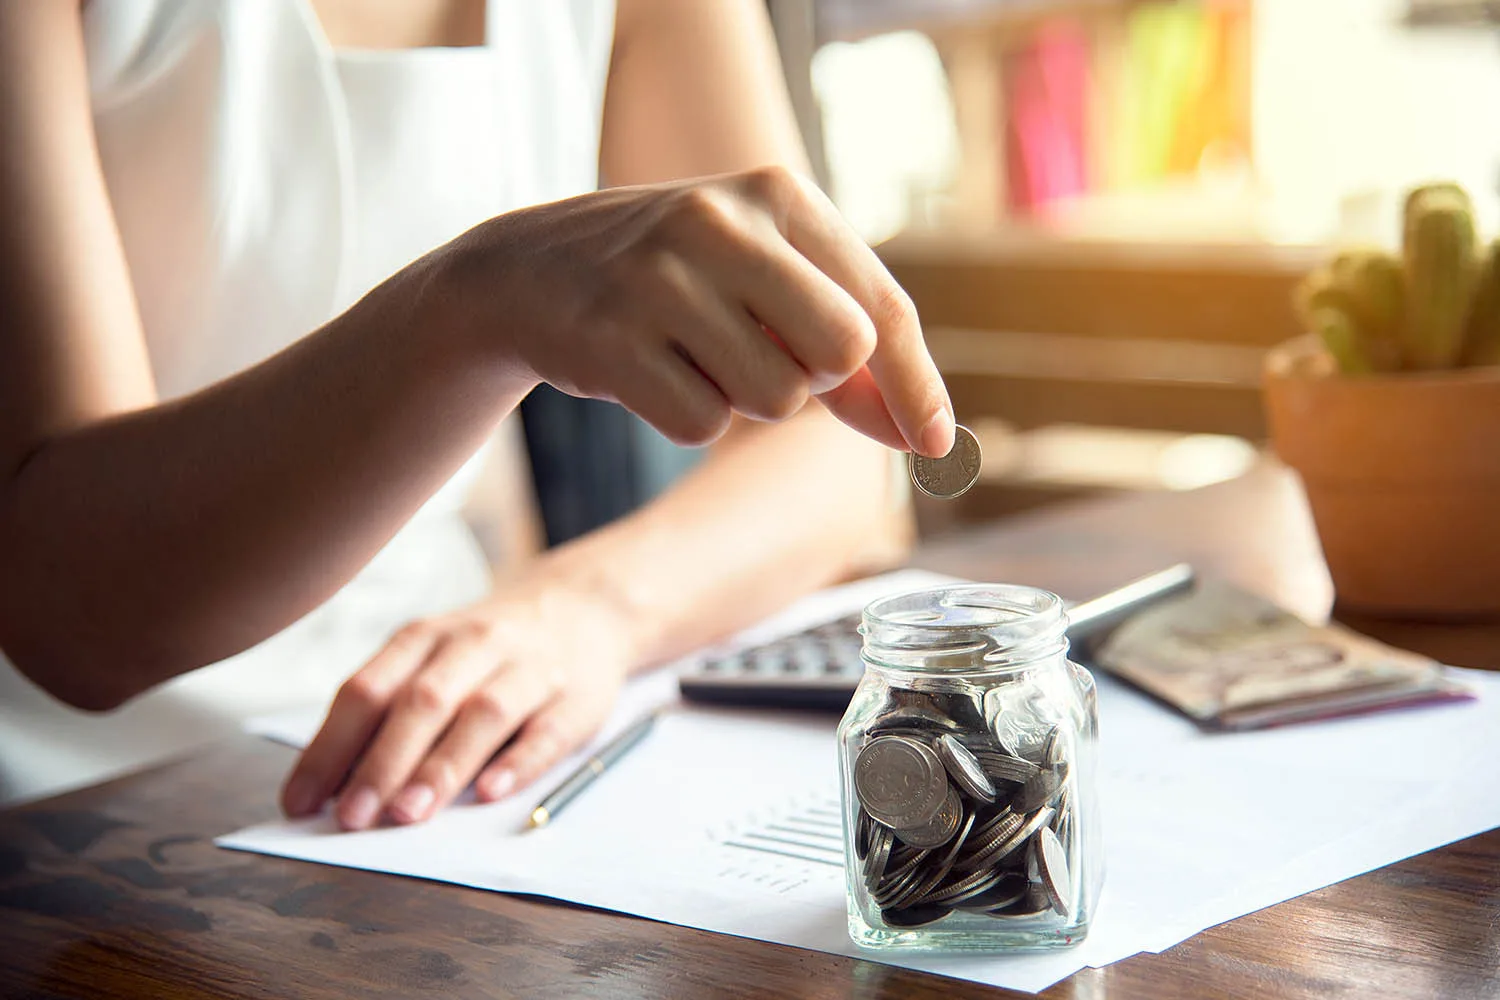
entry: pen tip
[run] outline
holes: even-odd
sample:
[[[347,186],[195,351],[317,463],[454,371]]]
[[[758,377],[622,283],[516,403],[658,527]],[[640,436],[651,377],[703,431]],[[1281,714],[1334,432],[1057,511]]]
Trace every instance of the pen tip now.
[[[530,815],[529,825],[531,829],[539,828],[546,825],[550,819],[550,813],[545,807],[537,806]]]

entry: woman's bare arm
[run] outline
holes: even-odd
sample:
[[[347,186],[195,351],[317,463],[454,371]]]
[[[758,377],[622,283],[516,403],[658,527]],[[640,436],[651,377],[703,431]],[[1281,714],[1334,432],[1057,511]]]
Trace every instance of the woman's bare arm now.
[[[0,645],[21,669],[60,697],[87,708],[106,708],[160,680],[238,651],[270,635],[320,603],[356,572],[483,439],[495,420],[529,388],[530,380],[480,366],[455,344],[415,269],[317,333],[262,365],[183,400],[158,405],[131,285],[95,150],[77,5],[49,2],[0,5],[0,261],[0,616]]]
[[[717,438],[735,413],[781,420],[818,390],[848,423],[887,443],[907,442],[935,453],[951,426],[940,381],[911,325],[890,324],[891,281],[822,197],[781,170],[761,170],[680,183],[614,189],[506,214],[482,224],[394,275],[346,313],[269,360],[179,401],[157,402],[92,134],[78,10],[52,2],[0,5],[0,317],[0,645],[24,673],[80,707],[105,708],[167,678],[243,649],[311,610],[351,577],[484,438],[496,420],[540,379],[575,393],[620,401],[678,441],[703,443]],[[772,317],[786,351],[773,349],[749,315]]]

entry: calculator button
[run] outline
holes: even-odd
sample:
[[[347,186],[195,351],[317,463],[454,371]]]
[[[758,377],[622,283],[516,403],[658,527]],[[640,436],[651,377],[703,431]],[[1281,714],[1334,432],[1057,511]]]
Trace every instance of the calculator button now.
[[[818,647],[811,644],[802,644],[795,648],[793,655],[789,658],[787,668],[788,672],[801,672],[811,674],[821,671],[831,658],[827,650]]]
[[[782,651],[774,647],[766,647],[753,653],[745,658],[744,669],[748,672],[774,672],[785,668],[786,658]]]

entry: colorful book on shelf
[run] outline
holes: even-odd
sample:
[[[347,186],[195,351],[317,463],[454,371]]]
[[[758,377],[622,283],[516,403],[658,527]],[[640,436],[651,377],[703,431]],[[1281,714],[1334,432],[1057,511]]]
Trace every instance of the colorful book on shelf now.
[[[1000,58],[1002,164],[1007,174],[1000,185],[1012,210],[1029,213],[1051,202],[1096,190],[1150,187],[1166,178],[1196,173],[1206,160],[1244,160],[1250,152],[1250,24],[1248,0],[1202,0],[1198,2],[1146,3],[1123,8],[1117,16],[1082,19],[1060,16],[1044,20]]]
[[[1024,210],[1086,191],[1088,180],[1086,156],[1090,50],[1088,38],[1080,27],[1067,19],[1045,23],[1024,47],[1010,54],[1003,63],[1007,110],[1006,160],[1009,170],[1008,191],[1012,207]]]

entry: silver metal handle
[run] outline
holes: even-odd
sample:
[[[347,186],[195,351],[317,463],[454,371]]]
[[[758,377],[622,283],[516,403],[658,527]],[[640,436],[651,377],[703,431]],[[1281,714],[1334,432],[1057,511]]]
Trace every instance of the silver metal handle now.
[[[1188,564],[1182,563],[1142,577],[1104,594],[1078,604],[1068,610],[1069,623],[1068,632],[1069,639],[1075,642],[1086,639],[1113,626],[1150,605],[1191,588],[1194,582],[1194,572]]]

